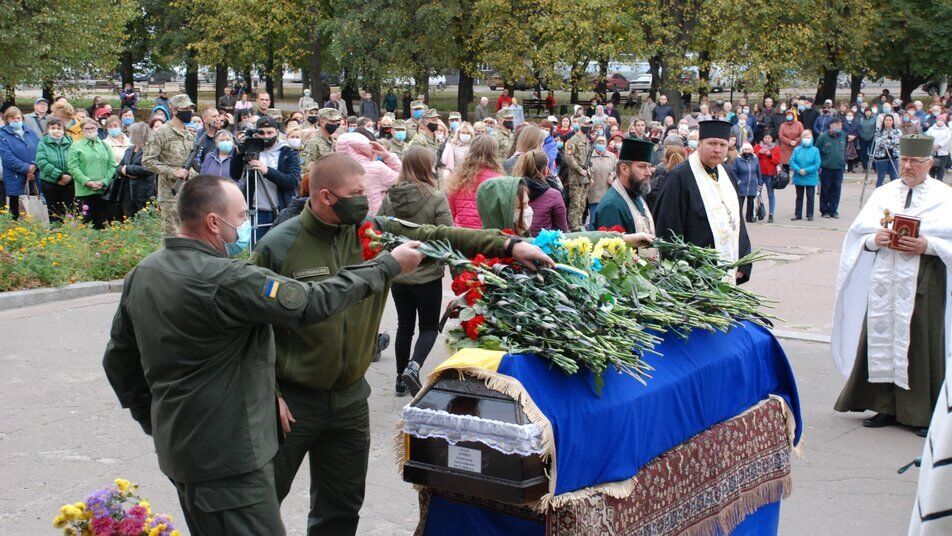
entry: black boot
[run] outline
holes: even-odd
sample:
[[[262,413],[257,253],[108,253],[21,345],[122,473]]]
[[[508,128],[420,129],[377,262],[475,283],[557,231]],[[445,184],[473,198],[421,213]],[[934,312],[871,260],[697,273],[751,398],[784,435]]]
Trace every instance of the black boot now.
[[[411,360],[402,373],[401,378],[412,396],[416,396],[422,388],[422,384],[419,376],[420,372],[420,365],[415,361]]]
[[[390,343],[390,337],[388,333],[384,332],[377,335],[376,350],[372,362],[377,362],[380,360],[382,352],[388,348]]]
[[[863,421],[863,426],[871,428],[879,428],[893,425],[897,422],[895,416],[882,413],[877,413],[876,415]]]
[[[918,427],[913,430],[916,435],[923,438],[927,437],[928,433],[928,427]]]
[[[408,392],[407,386],[402,378],[402,377],[396,379],[395,386],[395,393],[397,397],[402,397],[407,396]]]

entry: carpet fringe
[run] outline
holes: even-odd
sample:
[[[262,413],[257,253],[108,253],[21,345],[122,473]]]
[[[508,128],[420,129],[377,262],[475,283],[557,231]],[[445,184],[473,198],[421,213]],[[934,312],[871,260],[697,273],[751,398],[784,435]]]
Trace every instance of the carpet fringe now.
[[[733,532],[747,517],[766,505],[778,502],[789,497],[792,492],[792,476],[788,474],[781,479],[763,483],[752,489],[742,492],[736,500],[716,514],[682,531],[680,536],[719,536]]]

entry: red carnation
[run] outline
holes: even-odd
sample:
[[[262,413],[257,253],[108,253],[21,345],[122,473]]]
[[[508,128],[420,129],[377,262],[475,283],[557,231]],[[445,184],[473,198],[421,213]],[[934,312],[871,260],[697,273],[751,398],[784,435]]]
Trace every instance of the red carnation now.
[[[452,283],[451,288],[456,296],[465,293],[472,285],[472,281],[476,280],[478,283],[478,277],[476,273],[471,271],[465,271],[455,278]]]
[[[381,236],[382,233],[378,232],[371,221],[367,221],[358,228],[358,237],[361,243],[362,249],[362,253],[364,260],[369,260],[375,257],[381,252],[382,248],[374,238]]]
[[[621,226],[616,224],[610,227],[605,227],[603,226],[598,228],[598,231],[603,232],[615,232],[623,234],[625,233],[625,229]]]
[[[484,285],[477,280],[466,293],[465,297],[466,303],[470,306],[474,305],[476,302],[482,298]]]
[[[484,315],[476,315],[472,320],[460,323],[465,325],[466,336],[473,340],[477,339],[479,335],[479,328],[485,321]]]
[[[505,235],[514,236],[518,236],[516,232],[513,230],[509,228],[505,228],[500,231]]]

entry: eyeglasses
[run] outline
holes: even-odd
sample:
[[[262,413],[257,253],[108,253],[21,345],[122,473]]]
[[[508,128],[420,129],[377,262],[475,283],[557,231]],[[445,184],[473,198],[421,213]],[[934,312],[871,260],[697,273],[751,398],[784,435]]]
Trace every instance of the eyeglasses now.
[[[906,164],[911,165],[920,165],[932,162],[932,158],[920,158],[904,157],[900,157],[900,165]]]

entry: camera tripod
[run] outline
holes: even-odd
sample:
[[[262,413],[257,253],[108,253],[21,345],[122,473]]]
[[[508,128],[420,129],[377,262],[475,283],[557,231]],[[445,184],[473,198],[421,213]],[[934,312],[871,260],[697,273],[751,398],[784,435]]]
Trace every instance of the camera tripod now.
[[[879,144],[879,138],[876,137],[873,144],[868,151],[867,165],[864,177],[860,200],[859,199],[860,209],[864,206],[866,188],[870,180],[870,170],[873,166],[875,160],[873,156],[875,154]],[[896,176],[900,176],[890,152],[887,148],[885,151],[887,160],[888,160]]]
[[[247,161],[257,159],[259,155],[250,155],[246,159],[242,174],[242,179],[244,183],[243,193],[250,208],[250,216],[252,228],[252,233],[251,242],[253,246],[257,242],[259,235],[259,230],[264,229],[262,233],[274,226],[273,221],[277,218],[278,206],[271,192],[267,187],[265,183],[265,179],[257,169],[249,168]],[[259,220],[259,212],[257,198],[260,192],[263,192],[271,208],[271,212],[275,215],[271,222],[262,224]]]

